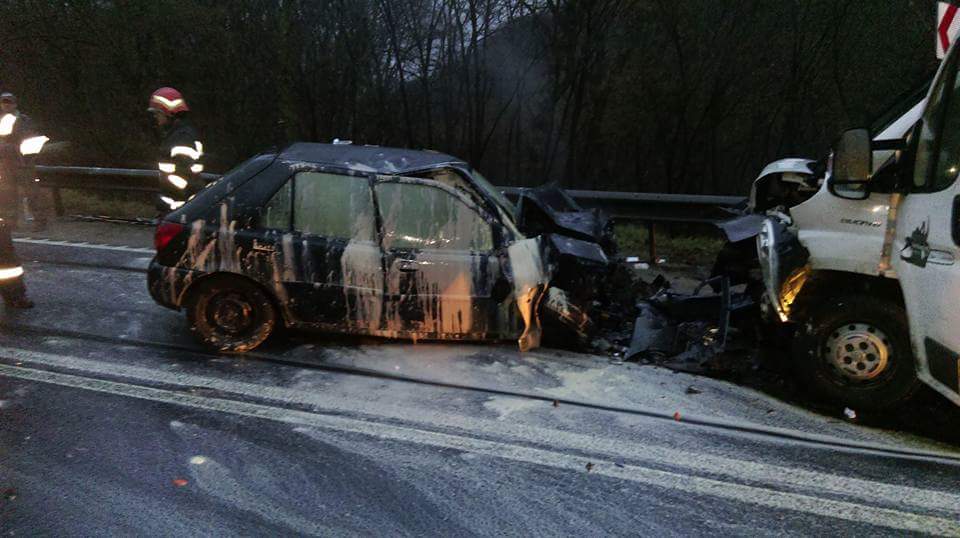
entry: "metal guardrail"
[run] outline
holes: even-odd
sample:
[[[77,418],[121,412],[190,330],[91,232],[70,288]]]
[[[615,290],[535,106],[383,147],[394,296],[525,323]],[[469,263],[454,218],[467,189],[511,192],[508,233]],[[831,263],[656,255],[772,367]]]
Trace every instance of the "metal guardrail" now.
[[[731,217],[731,211],[746,204],[745,197],[649,193],[579,190],[567,190],[568,194],[584,208],[600,208],[616,220],[644,222],[647,226],[651,261],[657,261],[655,223],[690,223],[703,224],[714,223]],[[35,167],[42,185],[52,189],[55,207],[58,217],[65,213],[60,193],[60,189],[157,193],[158,171],[146,169],[132,169],[65,166],[41,166]],[[504,194],[515,199],[524,189],[520,187],[500,187]],[[203,177],[208,180],[218,179],[220,175],[204,173]]]
[[[729,218],[729,210],[744,205],[745,197],[620,192],[608,191],[569,190],[566,192],[585,208],[600,208],[616,219],[659,222],[698,223],[710,223]],[[36,170],[44,185],[55,190],[64,189],[138,192],[151,193],[157,192],[158,172],[154,170],[64,166],[37,166]],[[500,187],[506,195],[515,198],[525,189],[519,187]],[[206,173],[202,177],[208,180],[218,179],[219,175]]]

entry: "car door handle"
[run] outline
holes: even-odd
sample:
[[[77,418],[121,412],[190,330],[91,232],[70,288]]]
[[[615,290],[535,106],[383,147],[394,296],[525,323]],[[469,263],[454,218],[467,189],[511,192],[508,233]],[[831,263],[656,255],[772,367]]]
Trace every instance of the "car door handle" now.
[[[397,269],[402,272],[416,272],[420,269],[415,262],[411,261],[405,260],[398,262]]]

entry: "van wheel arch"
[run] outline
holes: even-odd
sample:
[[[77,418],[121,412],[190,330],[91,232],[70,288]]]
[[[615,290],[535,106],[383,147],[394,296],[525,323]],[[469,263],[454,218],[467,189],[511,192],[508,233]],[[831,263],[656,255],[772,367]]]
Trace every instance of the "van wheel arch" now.
[[[800,321],[805,318],[823,302],[839,295],[852,296],[860,294],[880,298],[887,302],[905,306],[902,290],[899,281],[891,278],[840,271],[828,270],[816,270],[811,272],[806,283],[791,308],[790,316],[792,321]]]

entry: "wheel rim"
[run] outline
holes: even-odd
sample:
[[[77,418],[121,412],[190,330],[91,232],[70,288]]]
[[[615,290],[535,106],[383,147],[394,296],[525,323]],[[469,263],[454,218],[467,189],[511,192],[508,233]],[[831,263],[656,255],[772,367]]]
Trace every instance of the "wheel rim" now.
[[[892,350],[888,337],[878,328],[868,323],[849,323],[835,329],[827,340],[825,347],[825,359],[843,379],[858,383],[873,381],[889,369]]]
[[[240,294],[233,292],[218,294],[211,298],[209,305],[209,310],[208,322],[219,332],[234,336],[243,334],[249,331],[255,322],[254,307],[247,298]]]

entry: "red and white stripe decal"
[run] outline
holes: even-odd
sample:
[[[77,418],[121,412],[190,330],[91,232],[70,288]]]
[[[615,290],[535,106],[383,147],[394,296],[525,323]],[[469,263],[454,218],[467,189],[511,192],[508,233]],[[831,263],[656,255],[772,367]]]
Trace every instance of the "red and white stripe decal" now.
[[[959,6],[949,2],[940,1],[937,6],[937,30],[936,53],[938,59],[943,59],[957,34],[960,29],[960,17],[958,14]]]

